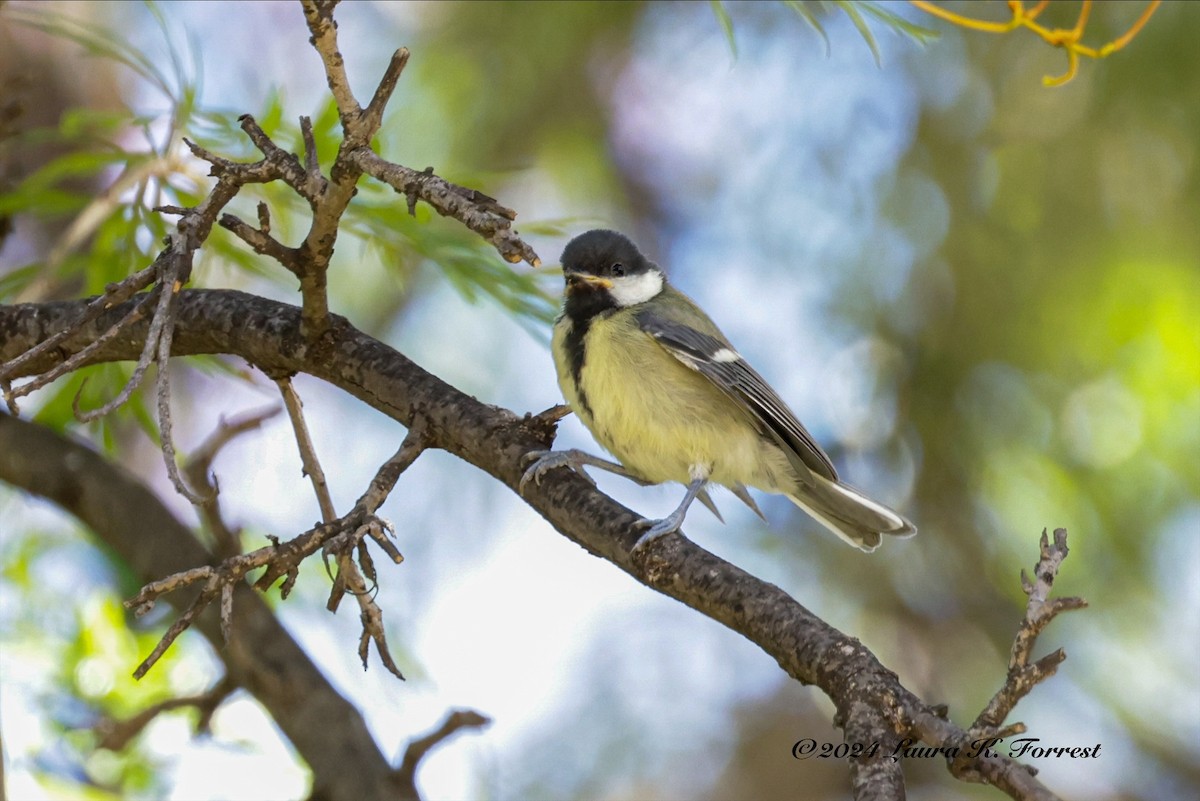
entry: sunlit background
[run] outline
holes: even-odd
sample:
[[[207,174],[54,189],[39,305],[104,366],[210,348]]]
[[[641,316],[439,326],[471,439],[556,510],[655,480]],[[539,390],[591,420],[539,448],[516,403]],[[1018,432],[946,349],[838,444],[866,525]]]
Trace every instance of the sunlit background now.
[[[570,236],[596,226],[624,230],[721,324],[728,336],[788,400],[849,481],[906,512],[922,533],[867,556],[847,548],[779,498],[759,496],[769,528],[725,494],[717,497],[728,525],[697,509],[685,530],[699,544],[772,583],[872,649],[914,691],[966,726],[1000,685],[1023,602],[1018,571],[1033,566],[1042,529],[1067,527],[1072,551],[1054,589],[1091,602],[1047,629],[1039,654],[1063,646],[1069,660],[1015,712],[1046,745],[1103,746],[1099,759],[1033,759],[1043,781],[1066,799],[1187,799],[1200,792],[1200,382],[1200,14],[1188,3],[1166,3],[1129,47],[1055,90],[1040,81],[1065,69],[1065,55],[1033,37],[951,29],[897,3],[887,7],[943,33],[926,48],[875,23],[882,66],[845,14],[821,16],[828,43],[784,3],[728,3],[735,49],[709,3],[351,3],[337,9],[341,46],[356,93],[366,99],[396,46],[413,51],[377,146],[384,157],[483,190],[520,212],[518,227],[550,265]],[[507,489],[455,458],[433,451],[406,472],[384,510],[407,561],[381,569],[379,599],[406,683],[357,660],[358,615],[325,613],[328,578],[313,564],[278,614],[340,690],[358,703],[386,754],[437,725],[449,707],[471,707],[495,719],[489,729],[450,741],[423,762],[418,783],[429,799],[845,799],[845,764],[791,759],[794,740],[840,741],[827,698],[796,683],[751,642],[645,587],[561,537]],[[219,679],[219,662],[201,638],[185,636],[141,684],[129,677],[167,622],[132,622],[119,607],[132,582],[74,521],[46,504],[0,489],[0,712],[9,798],[278,799],[304,797],[309,775],[253,698],[238,693],[217,712],[211,738],[192,739],[188,713],[162,717],[124,753],[96,751],[90,729],[101,712],[125,716],[171,693],[198,693]],[[523,414],[558,403],[544,320],[562,279],[504,263],[456,225],[364,184],[358,233],[341,240],[330,279],[333,309],[467,393]],[[204,110],[256,114],[269,130],[293,130],[301,113],[330,121],[326,86],[295,3],[15,3],[0,7],[0,76],[21,74],[33,123],[62,127],[62,108],[148,117],[150,137],[165,137],[165,96],[128,69],[5,17],[34,9],[113,29],[159,65],[176,52]],[[307,529],[319,515],[285,421],[233,443],[216,463],[228,519],[245,527],[248,548]],[[403,437],[403,428],[330,387],[302,377],[296,381],[340,512],[348,509]],[[72,257],[44,270],[45,255],[72,215],[52,208],[17,223],[0,257],[5,302],[79,296],[110,281]],[[197,446],[220,419],[276,401],[270,381],[180,365],[174,416],[181,450]],[[294,280],[218,231],[193,283],[248,289],[295,304]],[[189,523],[196,517],[165,480],[156,448],[130,417],[105,429],[109,445]],[[997,791],[952,781],[940,759],[907,765],[910,799],[998,798]],[[674,508],[680,487],[642,488],[602,474],[600,488],[649,517]],[[1122,33],[1144,3],[1098,3],[1088,34],[1100,43]],[[26,405],[60,426],[77,383],[61,382]],[[187,134],[249,158],[227,123]],[[559,445],[596,450],[585,430],[568,419]],[[297,235],[299,222],[277,206],[277,231]],[[1051,8],[1069,27],[1078,4]],[[1002,4],[966,7],[1002,19]],[[132,127],[120,141],[145,146]]]

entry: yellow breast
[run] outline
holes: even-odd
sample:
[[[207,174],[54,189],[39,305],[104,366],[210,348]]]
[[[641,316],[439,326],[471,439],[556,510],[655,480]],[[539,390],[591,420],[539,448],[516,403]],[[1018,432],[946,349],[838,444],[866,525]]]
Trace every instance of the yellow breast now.
[[[577,385],[563,346],[569,321],[555,328],[555,351],[560,386],[567,401],[598,442],[630,470],[649,482],[689,482],[694,468],[701,466],[714,482],[731,486],[740,483],[776,492],[792,485],[786,458],[758,434],[747,411],[725,395],[705,377],[682,364],[652,338],[634,325],[622,325],[610,315],[592,318],[584,340],[585,357]]]

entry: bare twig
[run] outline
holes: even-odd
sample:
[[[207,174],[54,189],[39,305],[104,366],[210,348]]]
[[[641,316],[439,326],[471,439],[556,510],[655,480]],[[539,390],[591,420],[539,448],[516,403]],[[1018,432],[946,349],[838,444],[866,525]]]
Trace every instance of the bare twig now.
[[[204,566],[167,578],[167,583],[173,580],[177,587],[194,582],[190,580],[183,580],[184,576],[200,575],[207,579],[204,587],[187,610],[171,624],[147,657],[138,665],[133,674],[135,679],[141,679],[165,653],[170,646],[192,623],[214,598],[218,595],[225,580],[218,571],[208,566]],[[139,614],[153,606],[153,600],[139,604],[136,610]],[[127,608],[132,602],[126,601]]]
[[[240,434],[256,429],[264,422],[279,413],[280,407],[276,406],[245,414],[227,421],[222,417],[216,429],[190,456],[184,464],[184,471],[193,486],[207,488],[211,494],[198,508],[202,521],[214,538],[216,555],[226,558],[241,552],[240,530],[228,525],[221,514],[216,476],[209,477],[211,466],[220,450]]]
[[[1035,583],[1022,570],[1022,586],[1028,597],[1026,612],[1013,644],[1006,681],[967,731],[963,731],[930,708],[915,714],[912,732],[923,741],[934,745],[960,749],[947,760],[952,775],[965,781],[992,784],[1014,798],[1024,801],[1054,801],[1057,797],[1035,779],[1037,769],[1019,763],[1000,753],[982,750],[981,746],[994,747],[1005,737],[1026,731],[1024,725],[1017,723],[1001,728],[1004,721],[1018,702],[1038,684],[1053,675],[1057,667],[1066,657],[1061,648],[1035,662],[1029,660],[1038,636],[1056,615],[1062,612],[1086,607],[1086,602],[1079,598],[1049,599],[1049,594],[1058,571],[1067,554],[1067,531],[1061,528],[1055,530],[1052,544],[1043,530],[1040,541],[1040,557],[1035,570]]]
[[[473,710],[462,709],[451,712],[437,729],[426,735],[409,742],[397,773],[409,786],[414,782],[416,768],[429,751],[463,729],[474,729],[486,727],[491,723],[491,719]]]
[[[108,285],[104,294],[91,300],[76,320],[70,325],[64,327],[49,337],[15,357],[0,366],[0,379],[5,379],[19,375],[21,367],[57,347],[88,323],[95,319],[107,309],[124,302],[153,282],[159,268],[157,259],[155,263],[117,283]]]
[[[155,308],[149,332],[144,343],[132,374],[118,394],[100,407],[90,410],[82,410],[79,406],[79,393],[73,401],[73,410],[76,418],[82,422],[89,422],[107,414],[124,404],[139,386],[154,357],[162,331],[167,323],[166,309],[170,306],[172,294],[169,290],[163,292],[162,276],[177,274],[169,268],[175,260],[168,251],[164,251],[155,262],[159,264],[158,285],[154,291]]]
[[[268,230],[262,228],[256,229],[235,215],[228,213],[221,215],[219,225],[232,233],[251,247],[254,252],[272,258],[298,277],[303,277],[303,269],[300,259],[300,255],[297,250],[284,245],[269,234]]]
[[[304,0],[302,4],[306,20],[312,35],[311,42],[322,58],[328,83],[339,111],[343,138],[330,172],[330,181],[321,181],[321,195],[310,203],[313,213],[310,229],[300,247],[301,283],[304,311],[304,331],[307,338],[315,343],[328,329],[327,272],[338,234],[341,219],[355,192],[362,170],[345,154],[369,145],[381,125],[384,107],[392,93],[408,58],[408,51],[402,48],[394,53],[373,98],[370,108],[364,112],[350,89],[343,59],[338,49],[336,30],[332,12],[336,3],[329,0]],[[309,176],[316,168],[315,149],[307,135],[306,144]]]
[[[391,655],[387,644],[382,612],[363,578],[363,572],[373,583],[375,579],[374,565],[361,541],[366,536],[372,537],[398,565],[404,558],[385,535],[393,531],[391,525],[374,514],[392,490],[398,477],[419,455],[425,447],[422,433],[415,425],[409,432],[397,453],[380,468],[368,489],[355,507],[363,517],[363,524],[352,531],[348,530],[327,542],[325,554],[336,553],[338,569],[327,605],[330,611],[336,610],[345,592],[350,592],[359,604],[363,629],[358,650],[364,669],[368,666],[368,643],[374,641],[381,660],[387,669],[399,678],[405,679]],[[358,550],[362,574],[349,556],[354,549]]]
[[[1061,801],[1058,797],[1038,781],[1035,768],[1023,765],[998,752],[981,750],[978,738],[927,708],[914,713],[912,723],[912,733],[923,742],[936,746],[961,749],[961,758],[948,760],[948,766],[954,776],[965,781],[991,784],[1017,801]]]
[[[394,91],[401,74],[407,63],[410,54],[407,48],[400,48],[394,52],[372,99],[365,110],[361,112],[360,123],[365,131],[370,131],[372,136],[381,127],[384,110]],[[365,140],[361,140],[362,145],[369,144],[369,135]]]
[[[361,113],[361,109],[350,87],[342,55],[338,49],[336,34],[336,24],[333,19],[333,12],[338,0],[301,0],[306,21],[312,36],[311,42],[323,61],[327,82],[338,108],[343,128],[351,125],[356,117]]]
[[[1040,543],[1040,558],[1034,569],[1035,581],[1031,582],[1024,570],[1021,574],[1022,587],[1028,598],[1026,612],[1012,646],[1006,680],[972,725],[971,730],[985,734],[997,730],[1012,711],[1016,704],[1038,684],[1053,675],[1067,654],[1060,648],[1036,661],[1030,662],[1031,655],[1039,635],[1059,613],[1084,608],[1088,605],[1084,599],[1075,597],[1049,599],[1049,595],[1060,566],[1068,554],[1066,529],[1059,528],[1054,531],[1053,544],[1049,541],[1046,530],[1042,532]]]
[[[8,379],[0,379],[0,392],[2,392],[5,402],[10,414],[14,416],[19,415],[19,407],[13,394],[11,383]]]
[[[224,621],[228,624],[229,610],[224,588],[240,582],[250,572],[261,567],[267,568],[254,584],[257,589],[266,590],[282,577],[288,577],[281,589],[281,595],[286,598],[300,562],[340,536],[336,551],[340,559],[366,535],[378,541],[383,532],[372,533],[371,522],[376,521],[390,531],[390,526],[374,516],[404,470],[414,462],[426,446],[419,427],[414,425],[396,454],[382,465],[366,491],[347,515],[309,530],[285,543],[275,542],[254,551],[225,559],[217,566],[199,566],[147,584],[123,605],[140,616],[152,609],[160,597],[180,588],[203,583],[200,593],[189,608],[171,625],[150,654],[138,667],[133,676],[140,679],[152,667],[181,633],[186,630],[205,607],[220,596]],[[365,582],[352,561],[340,564],[335,584],[356,595],[362,610],[365,637],[375,641],[385,666],[396,675],[401,675],[387,650],[381,612],[370,597]],[[398,564],[404,558],[392,547],[388,554]]]
[[[536,268],[542,263],[536,253],[511,227],[515,212],[480,192],[454,184],[434,174],[432,170],[420,171],[386,161],[368,148],[360,148],[348,154],[361,171],[389,185],[409,199],[410,211],[417,200],[425,201],[439,214],[457,219],[492,244],[506,261],[515,263],[523,260]]]
[[[156,397],[161,450],[168,476],[177,492],[199,507],[216,495],[215,487],[205,493],[198,493],[185,484],[177,463],[172,431],[173,427],[170,411],[170,389],[169,362],[174,330],[173,309],[174,301],[182,286],[176,276],[176,270],[171,270],[165,277],[169,283],[164,294],[170,299],[160,315],[156,316],[156,321],[164,320],[158,342],[156,384]],[[177,262],[179,272],[190,268],[191,252]]]
[[[282,378],[275,381],[281,393],[293,428],[300,454],[304,472],[310,479],[317,498],[323,522],[332,522],[336,515],[326,479],[315,450],[303,413],[303,404],[295,390],[290,378]]]
[[[404,680],[404,676],[394,661],[387,643],[382,611],[367,588],[357,566],[346,555],[341,561],[339,568],[339,576],[346,576],[345,584],[360,606],[362,629],[359,643],[358,654],[365,671],[368,667],[369,643],[373,641],[379,656],[386,669],[398,678]]]
[[[207,732],[216,709],[237,687],[227,675],[216,685],[206,692],[199,695],[167,699],[151,706],[126,719],[118,720],[107,717],[95,727],[99,737],[98,748],[116,751],[123,749],[160,714],[186,707],[194,707],[201,713],[196,725],[197,733]]]
[[[273,142],[250,113],[239,116],[239,125],[264,156],[263,162],[271,167],[272,175],[268,180],[282,180],[308,202],[311,206],[318,202],[324,189],[324,179],[318,172],[314,174],[306,169],[297,156],[284,150]]]
[[[320,188],[314,195],[318,196],[323,193],[327,185],[325,179],[320,170],[319,159],[311,118],[307,116],[300,116],[299,124],[305,148],[305,169],[311,182]]]
[[[131,308],[127,314],[80,350],[75,353],[57,366],[27,382],[8,394],[12,401],[19,397],[25,396],[88,363],[94,353],[134,322],[145,317],[145,306],[154,299],[153,293],[147,293],[138,304]]]

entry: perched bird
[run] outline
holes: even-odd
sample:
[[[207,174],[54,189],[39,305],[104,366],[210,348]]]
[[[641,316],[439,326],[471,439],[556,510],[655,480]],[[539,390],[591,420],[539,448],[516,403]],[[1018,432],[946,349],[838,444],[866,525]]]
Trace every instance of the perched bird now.
[[[777,394],[741,356],[711,320],[691,299],[669,285],[662,270],[643,256],[629,238],[610,230],[592,230],[572,239],[562,254],[565,288],[564,306],[553,328],[552,349],[560,386],[570,407],[599,443],[619,460],[620,465],[577,450],[540,452],[522,477],[521,486],[557,467],[595,466],[650,485],[674,480],[688,486],[683,502],[663,520],[642,522],[648,528],[633,547],[637,551],[657,538],[680,529],[690,504],[698,498],[720,518],[705,489],[708,483],[723,485],[762,517],[746,487],[784,495],[849,544],[868,552],[880,545],[882,535],[911,536],[917,529],[900,515],[840,481],[833,464]]]

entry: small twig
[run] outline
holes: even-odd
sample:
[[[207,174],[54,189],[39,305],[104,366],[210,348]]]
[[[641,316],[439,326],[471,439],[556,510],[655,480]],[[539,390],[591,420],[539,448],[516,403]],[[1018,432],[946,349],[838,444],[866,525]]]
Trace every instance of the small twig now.
[[[372,513],[377,511],[390,494],[400,476],[420,455],[427,448],[426,439],[421,422],[418,418],[413,423],[397,452],[381,466],[362,497],[358,500],[358,504]]]
[[[1041,784],[1036,778],[1036,769],[1019,763],[1004,754],[993,751],[981,753],[973,760],[963,758],[948,761],[949,770],[955,777],[966,781],[993,785],[1011,797],[1023,801],[1061,801],[1058,797]],[[913,732],[921,741],[938,746],[957,747],[964,753],[975,753],[979,750],[972,744],[977,738],[944,718],[929,712],[915,715]]]
[[[12,390],[11,383],[8,379],[0,379],[0,392],[2,392],[5,402],[10,414],[17,417],[21,413]]]
[[[173,269],[165,277],[169,283],[164,294],[170,299],[161,314],[164,321],[159,338],[157,355],[158,369],[156,375],[156,404],[160,432],[161,450],[168,475],[178,493],[198,507],[213,499],[217,493],[214,487],[204,494],[198,493],[185,483],[178,467],[172,431],[173,427],[170,411],[170,391],[169,362],[174,330],[174,300],[182,286],[176,277],[177,271]],[[178,265],[185,265],[190,270],[191,252],[185,258],[179,260]],[[178,271],[184,271],[181,266]]]
[[[25,396],[49,384],[58,378],[83,366],[93,354],[128,326],[142,319],[145,315],[145,306],[154,299],[153,293],[147,293],[139,303],[132,307],[128,313],[82,349],[78,351],[57,366],[25,383],[7,394],[14,403],[16,398]]]
[[[122,720],[107,718],[95,727],[100,736],[97,744],[99,748],[115,751],[123,749],[160,714],[186,707],[194,707],[201,713],[196,725],[197,733],[208,732],[212,717],[219,705],[238,687],[228,675],[211,689],[199,695],[168,699],[153,705],[130,717]]]
[[[303,404],[295,390],[290,378],[275,379],[281,393],[294,431],[302,462],[304,472],[310,479],[317,498],[323,521],[327,523],[334,520],[336,513],[329,491],[326,479],[315,450],[303,413]]]
[[[365,526],[366,532],[395,564],[401,564],[405,559],[388,536],[394,536],[394,527],[387,521],[380,518],[373,517]],[[374,573],[364,565],[364,570],[370,579],[374,580]],[[367,552],[365,548],[361,551],[364,558]]]
[[[486,727],[492,722],[489,718],[473,710],[461,709],[451,712],[437,729],[426,735],[410,742],[406,749],[400,766],[397,770],[398,777],[410,787],[414,784],[416,767],[429,751],[463,729],[473,729]]]
[[[184,471],[193,486],[204,487],[211,491],[211,497],[199,506],[199,511],[202,521],[211,533],[216,544],[215,553],[223,558],[236,555],[241,552],[240,530],[228,525],[221,514],[219,498],[215,476],[209,478],[212,464],[220,450],[240,434],[256,429],[264,422],[279,413],[280,407],[276,406],[245,414],[227,421],[222,416],[215,431],[189,456],[184,465]]]
[[[172,623],[151,652],[138,666],[133,673],[133,677],[140,680],[162,656],[176,639],[183,633],[207,606],[220,592],[223,581],[220,571],[208,568],[208,580],[189,608]],[[138,606],[139,612],[152,606],[152,601]],[[127,601],[127,606],[131,603]]]
[[[374,512],[382,505],[401,474],[416,460],[426,445],[419,426],[413,425],[395,455],[382,465],[366,491],[347,516],[315,527],[282,544],[273,537],[270,545],[223,560],[218,566],[199,566],[147,584],[132,598],[126,600],[123,605],[140,616],[152,609],[159,598],[169,592],[202,582],[204,586],[191,606],[171,625],[150,654],[133,674],[140,679],[206,606],[252,571],[261,567],[267,568],[254,584],[257,589],[266,590],[282,577],[288,577],[280,589],[284,599],[294,584],[298,563],[341,536],[345,548],[351,548],[366,535],[378,541],[391,526],[375,517]],[[382,613],[370,598],[366,585],[353,562],[348,560],[349,570],[339,563],[338,585],[355,594],[363,611],[364,637],[375,640],[384,664],[395,674],[400,675],[387,649],[382,622]],[[223,624],[228,625],[228,602],[222,594]],[[397,564],[404,559],[393,547],[387,553]],[[372,520],[384,528],[378,532],[372,531]]]
[[[217,156],[189,139],[183,138],[184,143],[194,156],[210,164],[210,175],[218,178],[218,185],[223,181],[227,184],[236,187],[254,183],[266,183],[276,180],[285,180],[286,169],[287,165],[265,158],[255,162],[238,162]],[[157,210],[169,213],[178,213],[178,207],[160,206]],[[248,125],[247,117],[252,124],[253,118],[248,115],[244,115],[238,119],[244,129]],[[195,209],[185,209],[184,213],[194,213],[199,207]],[[279,151],[285,159],[289,154]]]
[[[307,24],[312,35],[311,42],[323,61],[328,85],[337,105],[343,127],[349,126],[362,111],[351,90],[345,68],[344,60],[338,48],[333,12],[337,0],[303,0],[302,5]]]
[[[524,260],[535,268],[542,264],[536,253],[511,227],[515,212],[480,192],[454,184],[428,171],[419,171],[384,160],[368,148],[363,147],[350,152],[348,156],[361,171],[391,186],[409,199],[410,209],[417,198],[429,204],[438,214],[456,219],[492,244],[506,261],[514,263]]]
[[[232,636],[232,607],[234,586],[230,583],[222,584],[221,590],[220,617],[220,627],[223,642],[228,643]]]
[[[392,95],[400,77],[408,61],[410,54],[407,48],[399,48],[393,54],[372,99],[366,109],[362,111],[361,123],[366,129],[374,131],[378,130],[382,123],[383,112]]]
[[[74,416],[81,422],[90,422],[111,412],[125,403],[136,389],[141,385],[144,375],[152,361],[157,349],[158,339],[166,322],[165,308],[169,305],[172,293],[162,291],[161,284],[154,289],[156,306],[144,345],[130,377],[117,395],[96,409],[84,410],[80,408],[79,403],[83,387],[77,392],[72,405]]]
[[[96,318],[107,309],[124,302],[152,283],[159,269],[159,260],[166,257],[161,253],[155,263],[117,283],[108,285],[104,294],[90,301],[79,317],[72,323],[18,356],[0,366],[0,379],[6,379],[14,376],[23,365],[57,347],[81,328]]]
[[[258,124],[253,115],[244,114],[239,117],[239,125],[264,156],[263,162],[272,168],[273,174],[269,180],[282,180],[308,202],[311,206],[319,201],[324,188],[323,181],[318,173],[314,178],[313,174],[307,171],[297,156],[276,145]]]
[[[401,680],[406,679],[396,664],[387,643],[382,611],[367,588],[365,582],[356,565],[347,557],[339,566],[339,577],[345,576],[345,585],[360,605],[362,629],[359,643],[358,654],[365,671],[368,667],[369,644],[373,641],[381,661],[387,670]]]
[[[387,669],[399,678],[404,679],[388,648],[381,610],[376,603],[358,568],[350,558],[351,550],[357,547],[363,572],[374,582],[375,578],[374,566],[361,543],[364,536],[371,536],[398,565],[404,558],[385,535],[393,531],[391,525],[374,514],[391,492],[400,474],[411,465],[424,449],[424,438],[419,426],[413,425],[399,449],[379,470],[352,513],[361,515],[364,523],[352,531],[346,531],[326,543],[325,554],[336,553],[338,567],[326,608],[335,612],[346,592],[352,594],[360,606],[362,627],[358,653],[365,669],[368,664],[369,643],[374,641],[381,660]]]
[[[307,116],[301,116],[299,122],[304,145],[305,163],[305,169],[307,176],[308,194],[304,196],[309,199],[310,207],[314,207],[317,201],[325,192],[328,186],[328,182],[321,172],[317,147],[311,119]]]
[[[565,404],[559,404],[536,414],[527,413],[522,421],[522,426],[527,429],[530,433],[549,448],[556,437],[559,422],[571,413],[571,407]]]
[[[304,271],[300,254],[296,249],[284,245],[269,234],[269,217],[266,218],[267,226],[257,229],[230,213],[224,213],[219,220],[219,225],[232,233],[252,248],[255,253],[268,256],[278,262],[297,277],[303,277]],[[260,221],[262,218],[261,209],[265,209],[265,205],[260,204]]]
[[[1006,680],[1003,686],[992,698],[971,727],[971,731],[987,734],[998,729],[1015,707],[1036,685],[1055,674],[1058,666],[1067,656],[1061,648],[1034,662],[1029,661],[1039,635],[1056,616],[1063,612],[1084,608],[1088,605],[1084,599],[1076,597],[1050,599],[1049,595],[1061,564],[1068,554],[1066,529],[1059,528],[1054,531],[1053,544],[1049,541],[1046,530],[1042,532],[1040,543],[1040,557],[1034,571],[1036,581],[1031,581],[1023,569],[1021,575],[1022,587],[1028,597],[1026,612],[1012,646]]]

